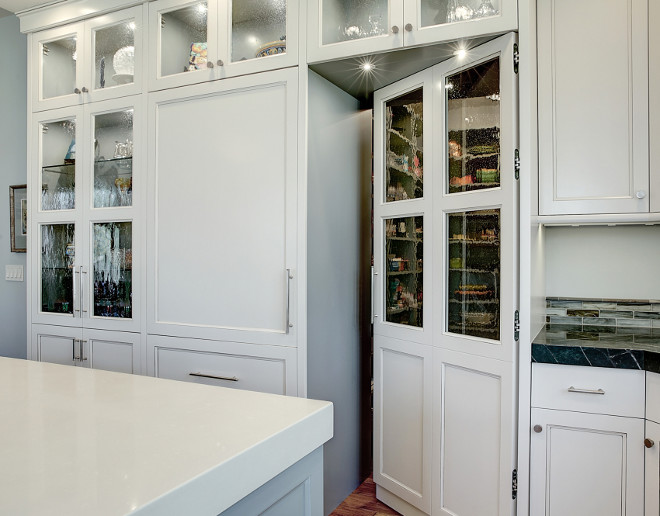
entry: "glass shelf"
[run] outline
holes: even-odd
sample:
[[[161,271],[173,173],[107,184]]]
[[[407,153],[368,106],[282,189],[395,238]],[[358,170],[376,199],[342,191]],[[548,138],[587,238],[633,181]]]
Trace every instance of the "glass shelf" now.
[[[499,340],[500,308],[500,211],[496,209],[454,213],[448,215],[448,254],[447,324],[448,332],[490,339]]]
[[[411,326],[422,327],[423,321],[422,299],[423,283],[423,216],[385,219],[386,271],[385,275],[386,287],[386,321]]]

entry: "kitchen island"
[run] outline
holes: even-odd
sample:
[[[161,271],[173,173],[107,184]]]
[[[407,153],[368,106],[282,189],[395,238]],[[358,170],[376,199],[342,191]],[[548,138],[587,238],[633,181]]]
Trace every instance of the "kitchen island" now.
[[[23,515],[176,515],[250,515],[259,513],[320,516],[322,512],[322,445],[333,436],[332,403],[74,367],[4,358],[0,360],[0,514]]]

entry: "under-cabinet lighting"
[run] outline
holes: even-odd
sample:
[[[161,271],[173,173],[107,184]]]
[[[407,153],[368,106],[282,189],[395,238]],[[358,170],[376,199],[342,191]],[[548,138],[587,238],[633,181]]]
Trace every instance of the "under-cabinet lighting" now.
[[[373,64],[370,62],[365,62],[361,64],[360,67],[364,72],[371,72],[373,69]]]
[[[134,31],[136,26],[134,22],[129,22],[127,25],[129,29],[129,30]]]
[[[453,55],[457,57],[459,59],[464,59],[467,55],[467,50],[464,48],[460,49],[459,49],[453,52]]]
[[[207,11],[207,5],[205,4],[199,4],[197,7],[198,10],[200,14],[205,14]]]

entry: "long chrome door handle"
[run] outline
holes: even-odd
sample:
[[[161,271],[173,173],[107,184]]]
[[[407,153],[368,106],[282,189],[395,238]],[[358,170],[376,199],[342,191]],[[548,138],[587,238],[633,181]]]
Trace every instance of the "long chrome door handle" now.
[[[73,362],[81,360],[79,355],[76,355],[76,343],[79,342],[79,339],[73,339],[73,343],[72,347],[73,351]]]
[[[204,378],[208,378],[213,379],[227,381],[238,382],[239,380],[236,376],[230,377],[212,375],[208,374],[191,372],[189,376]]]
[[[82,279],[82,274],[87,274],[87,270],[86,272],[81,264],[80,269],[81,273],[80,280],[80,300],[81,304],[80,308],[82,313],[87,313],[87,311],[84,307],[84,299],[83,297],[84,291]]]
[[[285,333],[288,334],[290,329],[294,326],[290,321],[290,291],[291,279],[294,279],[290,268],[287,268],[286,271],[287,276],[286,297],[286,324]]]
[[[81,339],[80,341],[79,339],[80,347],[80,360],[82,361],[86,361],[87,359],[84,354],[84,343],[88,342],[86,341],[88,340]]]
[[[576,388],[572,386],[567,389],[567,391],[573,393],[582,393],[589,394],[604,395],[605,391],[602,389],[588,389]]]
[[[74,273],[72,281],[73,281],[73,316],[75,317],[75,312],[81,313],[80,286],[81,281],[80,272],[74,269]],[[76,276],[78,276],[78,283],[77,296],[76,294]],[[78,307],[76,310],[76,297],[78,301]]]

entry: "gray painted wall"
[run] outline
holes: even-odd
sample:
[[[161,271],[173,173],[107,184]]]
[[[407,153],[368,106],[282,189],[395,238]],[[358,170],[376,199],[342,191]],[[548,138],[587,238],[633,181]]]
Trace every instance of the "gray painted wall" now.
[[[334,438],[324,446],[324,497],[325,515],[329,513],[351,493],[370,472],[371,450],[370,351],[371,179],[371,111],[359,111],[358,101],[311,71],[309,75],[308,233],[308,398],[332,401],[334,405]]]
[[[0,356],[26,358],[27,348],[26,309],[26,282],[10,282],[5,280],[5,265],[26,265],[25,253],[10,253],[9,185],[27,184],[26,158],[27,90],[27,37],[19,32],[19,20],[15,15],[0,18],[0,114],[0,214]]]

